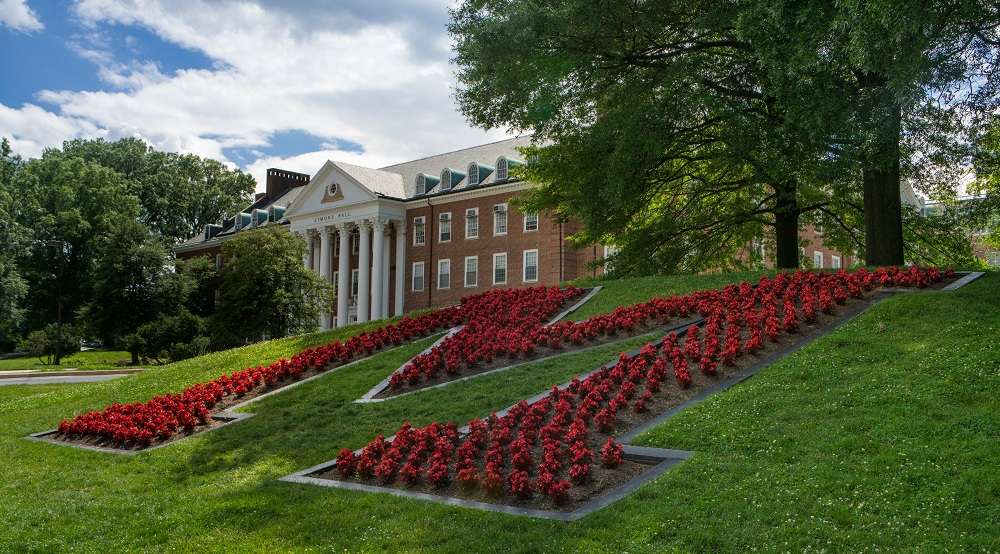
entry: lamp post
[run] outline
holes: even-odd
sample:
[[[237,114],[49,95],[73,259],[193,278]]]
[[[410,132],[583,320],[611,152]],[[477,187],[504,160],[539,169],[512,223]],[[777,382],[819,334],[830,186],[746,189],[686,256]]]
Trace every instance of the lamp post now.
[[[46,240],[45,245],[53,247],[58,247],[58,268],[56,276],[57,312],[57,337],[55,359],[55,365],[60,365],[62,354],[62,329],[63,319],[62,314],[63,310],[62,293],[63,259],[65,245],[65,241],[61,240]]]

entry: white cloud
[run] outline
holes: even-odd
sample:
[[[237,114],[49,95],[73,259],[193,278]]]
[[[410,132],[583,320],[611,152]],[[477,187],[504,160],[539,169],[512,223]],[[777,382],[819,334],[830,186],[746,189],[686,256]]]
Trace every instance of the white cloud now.
[[[0,0],[0,24],[11,28],[15,30],[27,32],[42,30],[44,26],[37,16],[27,4],[26,0]]]
[[[160,149],[184,151],[225,160],[223,149],[237,147],[264,151],[272,134],[289,130],[303,130],[331,145],[341,138],[363,145],[364,154],[327,149],[286,158],[259,158],[248,167],[259,178],[270,165],[313,174],[328,157],[374,167],[502,138],[504,133],[471,129],[458,112],[451,97],[453,82],[445,29],[446,3],[420,4],[417,16],[375,17],[368,2],[355,2],[322,12],[319,3],[307,1],[271,7],[255,4],[193,0],[77,0],[76,15],[95,30],[107,23],[141,26],[178,45],[202,52],[216,63],[211,69],[189,69],[165,76],[154,62],[124,65],[94,56],[103,80],[119,90],[97,91],[41,91],[38,98],[57,107],[57,114],[47,114],[84,133],[83,124],[112,136],[141,136]],[[13,134],[23,142],[45,144],[48,137],[22,127]],[[326,14],[321,25],[308,13]],[[9,131],[0,118],[0,135]],[[23,117],[39,115],[34,109]],[[440,13],[440,22],[429,14]]]

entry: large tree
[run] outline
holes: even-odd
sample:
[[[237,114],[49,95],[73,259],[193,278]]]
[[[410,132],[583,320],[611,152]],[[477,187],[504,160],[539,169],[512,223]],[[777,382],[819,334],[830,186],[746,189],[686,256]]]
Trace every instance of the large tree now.
[[[270,226],[262,229],[240,233],[223,244],[224,264],[220,272],[220,298],[213,320],[213,339],[222,345],[231,345],[311,331],[317,327],[319,314],[330,309],[333,291],[331,285],[303,266],[302,261],[306,247],[305,242],[283,229]]]
[[[12,186],[23,166],[21,158],[13,154],[8,141],[4,137],[0,142],[0,242],[3,246],[0,250],[0,350],[11,347],[17,342],[18,334],[17,330],[25,313],[21,303],[27,291],[27,285],[17,266],[17,253],[23,250],[27,245],[30,233],[15,218],[14,208],[17,196]]]
[[[797,266],[799,215],[828,207],[829,193],[815,177],[824,163],[821,142],[806,130],[789,124],[781,98],[775,95],[749,44],[736,33],[740,11],[734,4],[697,4],[662,0],[645,3],[568,2],[540,5],[534,2],[468,1],[455,11],[450,29],[456,38],[461,84],[457,97],[467,118],[485,127],[506,126],[533,132],[546,146],[528,154],[535,157],[525,176],[543,185],[528,201],[533,208],[546,208],[580,217],[586,224],[580,242],[614,242],[622,246],[615,269],[633,272],[695,270],[730,265],[755,236],[774,235],[778,267]]]
[[[115,170],[125,181],[131,193],[138,198],[140,210],[139,220],[155,234],[163,237],[171,243],[188,239],[201,232],[206,224],[218,222],[222,217],[237,212],[247,204],[256,184],[250,175],[237,169],[230,169],[218,161],[189,154],[158,152],[139,138],[125,138],[110,143],[101,139],[81,139],[64,142],[62,149],[65,155],[84,159]]]
[[[930,194],[954,193],[959,181],[953,171],[936,172],[941,166],[955,168],[968,161],[966,126],[976,127],[984,116],[995,111],[998,98],[1000,46],[1000,6],[984,0],[924,0],[854,0],[835,2],[824,0],[765,0],[744,3],[738,32],[754,45],[755,54],[780,96],[786,100],[788,117],[827,141],[830,157],[840,157],[857,169],[863,205],[856,208],[863,213],[865,261],[876,265],[902,264],[905,258],[904,217],[900,201],[901,180],[906,179]]]
[[[116,228],[128,221],[135,221],[138,214],[138,202],[129,192],[124,180],[114,171],[99,164],[68,156],[58,150],[48,150],[39,158],[27,162],[12,187],[18,200],[14,205],[15,219],[32,231],[31,243],[20,253],[18,264],[30,286],[26,300],[28,329],[38,329],[58,319],[70,321],[78,309],[91,300],[93,290],[94,264],[105,239]]]
[[[764,225],[773,227],[779,268],[793,265],[797,254],[796,228],[803,213],[850,230],[853,212],[864,216],[865,228],[861,243],[871,263],[903,262],[900,169],[926,159],[942,137],[954,134],[959,120],[946,108],[988,106],[992,81],[950,106],[928,106],[928,93],[946,91],[962,76],[988,74],[993,67],[991,11],[984,2],[969,0],[952,13],[943,2],[927,8],[900,1],[844,3],[783,1],[695,3],[666,0],[635,3],[468,0],[454,11],[450,29],[456,40],[460,85],[457,95],[465,116],[478,125],[531,131],[546,145],[527,174],[544,185],[532,199],[536,207],[564,208],[585,219],[587,240],[623,239],[637,262],[647,250],[661,270],[721,265]]]

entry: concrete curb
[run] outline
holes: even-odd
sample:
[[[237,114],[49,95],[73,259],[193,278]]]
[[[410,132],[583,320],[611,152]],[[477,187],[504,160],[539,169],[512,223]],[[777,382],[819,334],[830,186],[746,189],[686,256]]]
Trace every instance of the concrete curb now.
[[[171,441],[140,449],[130,450],[108,447],[92,446],[57,440],[50,437],[59,431],[55,428],[28,435],[25,439],[63,446],[101,452],[125,455],[134,455],[166,447],[194,436],[215,431],[228,425],[254,417],[257,414],[237,411],[244,407],[269,397],[307,383],[327,376],[340,370],[369,360],[378,355],[390,352],[408,345],[404,344],[376,352],[371,355],[340,365],[313,376],[293,382],[242,402],[233,405],[218,413],[211,416],[212,420],[223,423],[211,428],[195,432]]]
[[[569,512],[535,509],[476,501],[422,492],[314,477],[311,475],[336,468],[336,459],[330,460],[280,478],[279,481],[375,493],[428,501],[441,504],[558,521],[575,521],[620,500],[641,486],[655,479],[674,466],[693,456],[696,452],[679,450],[645,447],[628,443],[647,431],[664,423],[678,413],[699,403],[746,380],[777,361],[804,348],[818,339],[834,332],[900,291],[896,290],[877,290],[873,301],[856,312],[830,323],[828,327],[815,334],[792,344],[786,349],[771,353],[747,368],[706,389],[653,419],[618,437],[623,444],[625,458],[638,462],[655,465],[627,482]],[[982,271],[968,274],[941,290],[954,291],[982,276]],[[684,322],[664,332],[676,331],[679,338],[684,336],[691,322]],[[545,391],[525,400],[530,404],[550,395],[550,391]],[[580,381],[602,369],[598,368],[577,377]],[[514,405],[495,413],[499,417],[505,415]],[[467,434],[470,428],[466,425],[458,429],[461,434]],[[571,381],[557,386],[561,391],[570,385]],[[627,354],[634,357],[640,350],[636,349]],[[394,439],[394,435],[384,439],[389,443]],[[651,342],[659,347],[661,339]],[[613,369],[616,361],[605,366]],[[360,453],[364,448],[358,448],[354,453]],[[701,318],[697,325],[705,323]]]
[[[410,364],[411,358],[370,389],[353,403],[375,403],[390,400],[432,388],[436,388],[468,378],[461,378],[408,392],[384,398],[374,398],[388,388],[392,376],[403,371]],[[544,326],[550,326],[575,312],[600,291],[602,286],[590,287],[587,293],[578,301],[549,320]],[[449,330],[447,334],[416,356],[428,353],[449,337],[461,330],[464,326],[460,325]],[[515,366],[506,366],[468,377],[476,377],[508,369]]]

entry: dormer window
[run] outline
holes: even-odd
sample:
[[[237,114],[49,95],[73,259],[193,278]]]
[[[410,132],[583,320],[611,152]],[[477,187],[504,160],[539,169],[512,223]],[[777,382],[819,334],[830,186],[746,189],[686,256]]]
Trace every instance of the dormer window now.
[[[447,191],[452,189],[460,183],[467,176],[462,172],[452,168],[445,168],[441,174],[441,191]]]
[[[503,181],[507,179],[508,172],[507,159],[502,157],[498,159],[495,180],[498,181]]]
[[[502,156],[497,159],[494,181],[497,182],[507,181],[510,177],[509,170],[513,167],[519,166],[523,164],[523,162]]]
[[[415,195],[423,195],[429,193],[441,181],[436,177],[422,173],[415,176]]]
[[[484,165],[477,162],[473,162],[468,166],[466,183],[467,181],[467,186],[477,186],[484,182],[487,177],[494,172],[494,168],[489,166]]]

